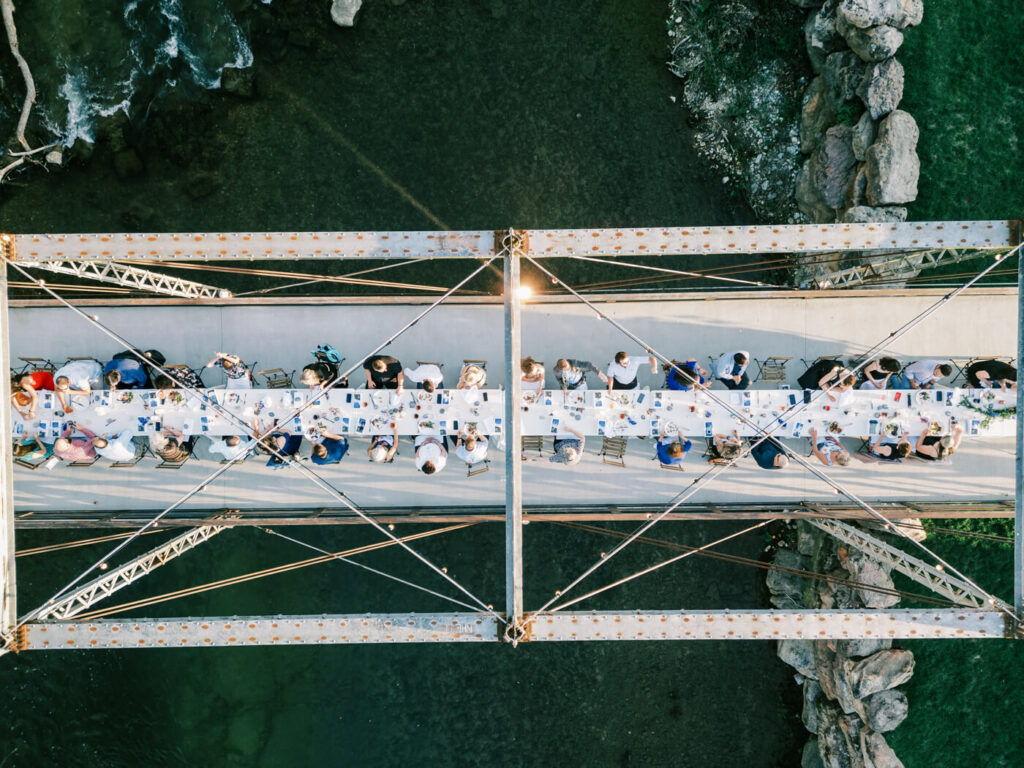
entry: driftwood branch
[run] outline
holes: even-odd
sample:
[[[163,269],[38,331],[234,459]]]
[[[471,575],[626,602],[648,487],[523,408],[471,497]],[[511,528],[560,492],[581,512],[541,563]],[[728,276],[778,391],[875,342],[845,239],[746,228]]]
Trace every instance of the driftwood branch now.
[[[17,126],[16,137],[25,150],[30,152],[31,148],[27,142],[24,135],[31,110],[36,98],[36,91],[33,78],[28,64],[20,52],[14,20],[14,7],[13,0],[0,0],[0,11],[8,39],[11,52],[15,59],[21,72],[25,85],[26,92],[21,112]]]

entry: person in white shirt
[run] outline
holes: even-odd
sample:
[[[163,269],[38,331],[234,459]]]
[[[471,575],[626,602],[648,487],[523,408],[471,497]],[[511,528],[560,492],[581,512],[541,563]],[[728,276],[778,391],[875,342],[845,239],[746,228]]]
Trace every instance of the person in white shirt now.
[[[416,468],[425,474],[430,475],[441,471],[445,467],[447,459],[447,451],[440,435],[419,435],[414,439]]]
[[[225,461],[233,461],[242,457],[248,452],[247,445],[248,441],[239,436],[226,436],[222,438],[211,438],[211,443],[209,447],[209,451],[214,454],[219,454],[223,456]]]
[[[97,361],[92,359],[70,361],[55,372],[54,379],[56,395],[62,409],[67,413],[74,413],[66,398],[71,395],[88,395],[94,387],[99,388],[103,373],[103,365]]]
[[[127,462],[135,459],[137,452],[137,448],[130,430],[125,430],[111,439],[106,435],[92,438],[92,444],[97,454],[103,458],[116,462]]]
[[[455,452],[458,458],[462,460],[468,465],[472,465],[485,459],[488,451],[488,441],[486,437],[480,435],[478,431],[474,430],[467,432],[460,430],[456,447]]]
[[[397,451],[399,442],[397,421],[393,426],[393,431],[391,435],[377,435],[373,436],[367,450],[367,455],[370,461],[378,463],[391,463]]]
[[[909,382],[912,388],[931,388],[941,378],[949,376],[952,372],[952,366],[947,362],[936,359],[925,359],[908,365],[904,370],[903,374]]]
[[[404,369],[404,375],[407,380],[418,383],[418,388],[431,392],[443,388],[443,373],[438,365],[430,363],[422,363],[414,369]]]
[[[713,367],[715,377],[730,390],[743,390],[748,388],[750,384],[749,377],[746,373],[750,358],[748,351],[741,350],[722,354],[715,362]]]
[[[642,358],[631,358],[624,350],[616,353],[614,362],[609,364],[606,374],[609,378],[608,385],[608,391],[615,389],[634,389],[637,385],[637,371],[642,364]],[[658,373],[657,362],[648,348],[647,352],[652,374]]]

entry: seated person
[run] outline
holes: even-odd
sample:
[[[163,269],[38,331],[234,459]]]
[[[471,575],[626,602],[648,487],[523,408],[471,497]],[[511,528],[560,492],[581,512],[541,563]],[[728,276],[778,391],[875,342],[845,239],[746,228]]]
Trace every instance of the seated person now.
[[[224,461],[234,461],[243,458],[248,452],[248,438],[232,435],[221,438],[210,437],[211,443],[208,450],[212,453],[221,455]]]
[[[625,351],[616,352],[614,362],[609,365],[605,373],[608,378],[608,391],[615,389],[633,389],[637,387],[637,375],[639,367],[643,364],[641,358],[631,358]],[[647,352],[652,374],[656,374],[658,369],[656,360],[648,348]]]
[[[771,470],[782,469],[788,466],[789,460],[784,447],[774,437],[756,437],[752,440],[755,444],[751,448],[750,454],[761,468]]]
[[[444,469],[447,459],[447,450],[440,435],[419,435],[414,439],[416,469],[428,475],[434,474]]]
[[[928,429],[920,435],[915,447],[914,455],[921,459],[932,461],[939,461],[954,453],[959,446],[963,433],[963,427],[957,423],[953,428],[953,434],[943,436],[932,434]]]
[[[29,436],[26,435],[14,444],[12,451],[13,457],[28,462],[41,462],[53,455],[53,446],[42,442],[37,435]]]
[[[671,365],[666,364],[661,367],[666,371],[665,388],[669,390],[682,391],[690,391],[695,388],[699,388],[704,385],[707,380],[707,371],[698,365],[694,357],[682,362],[673,360]]]
[[[103,370],[107,385],[110,390],[146,389],[151,387],[146,365],[133,356],[122,357],[116,356],[104,366]]]
[[[1000,360],[990,359],[972,363],[965,371],[967,385],[972,388],[999,388],[1004,391],[1016,389],[1016,381],[1017,373],[1016,368]]]
[[[235,355],[230,355],[219,351],[204,367],[210,368],[216,366],[221,367],[226,377],[225,389],[252,389],[252,378],[249,370],[241,358]]]
[[[522,375],[521,380],[523,393],[539,394],[544,388],[544,384],[546,376],[545,368],[531,357],[521,359],[521,369]]]
[[[93,388],[100,388],[104,366],[95,360],[75,360],[69,362],[57,370],[54,375],[55,392],[61,408],[67,414],[73,413],[69,396],[74,395],[89,395]]]
[[[940,378],[949,376],[952,372],[952,366],[947,362],[935,359],[926,359],[909,364],[904,370],[903,374],[911,388],[931,389]]]
[[[324,361],[318,361],[304,366],[300,375],[300,383],[308,386],[310,390],[327,388],[338,376],[337,366],[331,363]],[[344,386],[340,381],[338,386]]]
[[[863,379],[859,389],[872,389],[885,390],[892,375],[900,373],[900,366],[898,361],[890,357],[883,357],[871,362],[862,369]]]
[[[325,431],[320,431],[320,440],[314,441],[311,453],[311,462],[318,465],[336,464],[340,462],[347,452],[349,447],[347,438]]]
[[[607,383],[608,379],[592,362],[578,359],[566,359],[562,358],[557,361],[553,371],[556,381],[564,393],[570,390],[587,390],[586,373],[592,373],[597,374],[603,383]]]
[[[110,440],[109,435],[97,436],[92,438],[92,444],[97,454],[101,457],[116,462],[126,462],[133,461],[139,452],[131,430],[125,429]]]
[[[672,466],[681,464],[692,446],[692,442],[684,437],[681,431],[677,431],[677,438],[669,442],[665,442],[665,431],[661,429],[656,446],[656,454],[658,459],[662,465]]]
[[[465,364],[461,372],[459,381],[457,385],[457,389],[475,390],[486,385],[486,370],[476,365],[469,364]]]
[[[852,389],[856,382],[855,376],[846,369],[840,361],[828,359],[819,361],[810,366],[807,371],[798,378],[798,383],[804,390],[824,390],[831,401],[836,402],[837,398],[834,393],[841,393]]]
[[[35,418],[38,405],[38,391],[53,391],[55,387],[53,376],[47,371],[40,370],[29,373],[15,374],[11,376],[11,402],[17,412],[27,421]]]
[[[885,461],[898,461],[909,456],[912,450],[910,443],[907,439],[907,433],[903,432],[898,440],[894,442],[887,439],[888,435],[883,432],[870,447],[870,454],[879,459]]]
[[[744,390],[749,387],[750,381],[747,371],[750,358],[747,351],[739,350],[722,354],[713,365],[715,377],[730,390]]]
[[[261,438],[256,447],[261,452],[269,455],[266,466],[276,470],[285,465],[288,459],[296,461],[300,460],[299,452],[304,436],[291,434],[279,431],[274,431],[269,435]]]
[[[406,379],[417,383],[417,387],[427,392],[434,392],[435,390],[443,388],[443,373],[438,365],[429,363],[425,363],[418,366],[414,369],[405,369],[404,372]]]
[[[399,443],[397,423],[394,424],[392,435],[376,435],[372,437],[370,444],[367,449],[367,454],[370,461],[380,463],[388,463],[392,462],[394,457],[397,452]]]
[[[402,365],[396,358],[389,356],[376,355],[366,359],[363,364],[368,389],[396,389],[400,395],[404,388],[404,371]]]
[[[53,454],[68,462],[84,462],[91,461],[97,456],[92,441],[96,436],[92,431],[74,422],[66,428],[61,437],[56,440],[53,447]],[[71,438],[73,430],[80,432],[86,437],[78,438]]]
[[[181,463],[188,459],[191,454],[195,438],[185,439],[183,433],[170,427],[164,427],[160,432],[148,438],[149,447],[152,452],[165,462],[170,463]]]
[[[739,436],[737,430],[734,430],[731,436],[728,437],[722,434],[716,434],[711,438],[708,439],[708,445],[709,463],[719,463],[729,461],[740,456],[742,449],[743,441]]]
[[[154,387],[160,389],[178,387],[186,389],[204,389],[205,385],[199,373],[187,367],[182,368],[173,368],[167,369],[169,375],[159,374],[152,376]],[[169,386],[163,387],[159,382],[160,379],[166,380]]]
[[[817,430],[812,427],[809,431],[811,445],[813,454],[823,465],[830,466],[836,465],[841,466],[848,466],[850,459],[850,455],[834,435],[828,434],[819,439]]]
[[[584,453],[585,445],[585,438],[583,434],[569,426],[562,426],[562,430],[572,436],[567,438],[554,437],[554,454],[550,457],[549,462],[565,464],[567,466],[574,466],[580,462]]]
[[[457,440],[455,450],[456,456],[467,464],[471,466],[485,459],[488,451],[488,439],[476,430],[464,431],[460,429]]]

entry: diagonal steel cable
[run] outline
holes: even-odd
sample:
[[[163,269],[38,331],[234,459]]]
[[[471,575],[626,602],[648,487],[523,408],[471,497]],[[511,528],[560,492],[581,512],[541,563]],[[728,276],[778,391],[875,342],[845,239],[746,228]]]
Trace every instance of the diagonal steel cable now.
[[[764,282],[734,278],[718,275],[637,264],[632,262],[574,255],[570,258],[575,260],[599,263],[657,272],[661,273],[705,279],[782,290],[799,290],[795,287],[779,286]]]
[[[1007,605],[982,588],[923,544],[895,526],[872,507],[820,469],[787,449],[786,453],[805,468],[882,522],[886,529],[902,536],[931,556],[945,568],[973,586],[987,596],[991,604],[1017,621],[1021,621],[1009,609]],[[916,326],[946,303],[982,278],[1005,258],[1020,250],[1021,245],[1005,254],[997,254],[994,262],[966,283],[943,297],[863,354],[864,360],[850,371],[855,372],[869,363],[874,354]],[[827,389],[819,392],[808,401],[792,407],[776,420],[770,431],[763,428],[740,411],[707,390],[703,393],[738,418],[754,427],[762,435],[754,446],[771,437],[772,433],[780,427],[787,417],[791,418],[837,385],[838,381]],[[567,285],[532,258],[526,258],[556,283],[560,283],[573,295],[635,342],[642,345],[651,354],[668,363],[673,370],[680,371],[672,361],[654,350],[642,339],[602,312],[591,302]],[[561,592],[566,592],[599,567],[677,506],[678,502],[638,529],[631,537],[622,541],[604,558],[596,563]],[[716,477],[718,473],[705,473],[690,490],[707,477],[705,485]],[[544,611],[557,600],[557,594],[537,612]],[[735,460],[726,465],[720,465],[723,469],[734,464]],[[683,495],[687,499],[692,493]]]
[[[246,445],[243,455],[253,448],[259,439],[248,424],[197,389],[188,386],[150,359],[139,353],[127,340],[68,302],[47,286],[43,280],[37,280],[38,285],[66,307],[122,345],[142,362],[166,375],[183,389],[197,396],[223,415],[241,426],[245,434],[252,438]],[[339,491],[307,467],[289,461],[274,448],[267,446],[275,456],[292,465],[386,536],[401,546],[497,618],[501,617],[442,570],[352,503]],[[53,602],[64,594],[140,535],[155,525],[167,514],[180,506],[237,462],[233,461],[223,465],[210,476],[137,530],[135,535],[124,540],[39,607],[19,620],[18,627],[31,620]],[[484,263],[370,353],[372,355],[386,347],[448,297],[490,264],[496,257],[492,257]],[[358,367],[358,363],[345,373],[341,374],[318,394],[314,399],[295,410],[283,419],[285,423],[315,403],[346,376]],[[4,255],[0,256],[7,264],[31,279],[23,269]]]

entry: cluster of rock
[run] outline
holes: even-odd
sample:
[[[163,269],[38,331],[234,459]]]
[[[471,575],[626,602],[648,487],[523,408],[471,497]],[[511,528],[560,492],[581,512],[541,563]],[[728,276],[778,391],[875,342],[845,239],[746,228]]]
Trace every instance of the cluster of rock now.
[[[914,671],[914,658],[912,652],[893,648],[889,639],[839,640],[783,640],[778,643],[778,657],[797,671],[803,692],[802,722],[813,735],[803,749],[801,768],[902,768],[902,764],[882,735],[893,730],[908,716],[907,695],[895,688],[908,680]],[[885,608],[897,604],[899,596],[888,592],[894,586],[888,571],[863,553],[832,544],[833,540],[806,522],[798,522],[797,551],[779,548],[767,577],[772,604],[781,609],[813,608],[840,609]],[[835,581],[819,582],[776,568],[825,572]]]
[[[346,27],[350,27],[354,26],[356,15],[360,9],[362,4],[362,0],[332,0],[330,11],[332,21],[339,26]]]
[[[897,108],[903,98],[904,68],[894,56],[903,41],[904,29],[922,22],[924,0],[790,0],[798,6],[812,9],[804,27],[807,52],[816,75],[804,93],[799,126],[800,151],[807,156],[797,179],[795,195],[800,210],[814,222],[905,221],[907,213],[903,205],[916,199],[920,166],[916,148],[920,132],[911,114]]]

